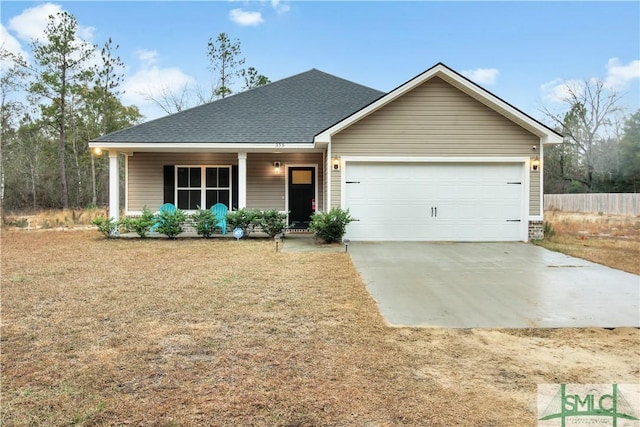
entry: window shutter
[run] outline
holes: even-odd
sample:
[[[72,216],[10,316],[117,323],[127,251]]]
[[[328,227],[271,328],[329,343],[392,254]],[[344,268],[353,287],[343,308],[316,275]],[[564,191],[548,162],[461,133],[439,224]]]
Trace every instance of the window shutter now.
[[[233,210],[238,210],[238,166],[236,165],[232,165],[232,201],[231,205]]]
[[[174,189],[175,181],[175,169],[174,165],[165,165],[163,173],[164,189],[163,203],[170,203],[175,204],[175,193]]]

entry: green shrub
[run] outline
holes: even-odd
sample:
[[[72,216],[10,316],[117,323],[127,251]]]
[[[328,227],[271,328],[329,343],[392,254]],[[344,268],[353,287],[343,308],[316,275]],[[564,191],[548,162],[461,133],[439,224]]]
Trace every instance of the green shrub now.
[[[28,227],[29,223],[27,219],[25,218],[21,218],[17,220],[16,220],[14,224],[16,227],[20,228],[24,228]]]
[[[114,238],[118,236],[119,227],[119,223],[112,218],[97,217],[93,219],[92,223],[97,226],[99,232],[100,232],[108,238]]]
[[[164,211],[156,216],[156,220],[159,222],[159,226],[157,227],[157,231],[162,234],[166,235],[170,239],[175,239],[177,235],[183,232],[183,225],[186,220],[186,216],[184,212],[180,209],[176,209],[175,213],[171,213]]]
[[[197,234],[205,238],[209,238],[213,233],[216,222],[216,218],[211,210],[204,210],[200,209],[194,213],[191,217],[193,219]]]
[[[556,234],[554,229],[553,228],[551,223],[545,221],[543,224],[543,234],[546,239],[553,237]]]
[[[287,215],[278,211],[274,209],[272,210],[267,210],[260,213],[259,220],[259,225],[263,232],[265,232],[269,237],[273,237],[281,233],[286,227],[286,221]]]
[[[260,216],[260,211],[256,210],[243,209],[242,209],[228,213],[226,219],[228,225],[232,230],[236,228],[241,228],[244,232],[244,236],[248,237],[258,223]]]
[[[145,238],[150,228],[157,222],[152,211],[151,211],[145,206],[143,209],[142,216],[135,218],[124,218],[121,220],[121,224],[125,230],[130,231],[135,231],[141,238]]]
[[[349,210],[343,210],[339,208],[334,208],[327,212],[317,212],[313,214],[309,229],[314,232],[315,236],[321,239],[327,243],[340,242],[346,231],[346,226],[354,220],[350,215]]]

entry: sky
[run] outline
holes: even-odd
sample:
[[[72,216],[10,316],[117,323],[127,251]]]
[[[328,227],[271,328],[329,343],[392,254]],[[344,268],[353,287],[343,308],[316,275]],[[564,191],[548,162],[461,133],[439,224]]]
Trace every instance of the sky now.
[[[240,41],[246,68],[251,66],[274,81],[307,71],[313,68],[383,91],[390,91],[441,61],[534,118],[543,119],[542,108],[563,112],[566,85],[595,78],[604,81],[608,88],[624,94],[621,103],[630,113],[640,108],[640,1],[610,2],[520,2],[350,1],[106,1],[37,2],[1,0],[0,39],[3,47],[30,58],[30,41],[41,37],[49,15],[64,10],[74,15],[80,25],[79,36],[100,47],[110,38],[120,46],[117,52],[125,64],[122,101],[126,105],[136,104],[148,120],[165,114],[145,98],[164,89],[179,91],[186,86],[208,86],[213,79],[207,56],[207,41],[222,32]]]

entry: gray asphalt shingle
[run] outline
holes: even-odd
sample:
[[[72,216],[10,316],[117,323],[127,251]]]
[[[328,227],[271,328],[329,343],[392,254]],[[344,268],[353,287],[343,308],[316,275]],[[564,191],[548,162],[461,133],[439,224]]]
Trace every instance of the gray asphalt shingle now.
[[[384,95],[384,93],[317,70],[312,70],[251,90],[103,136],[93,140],[97,142],[157,143],[311,143],[315,135],[359,110]]]

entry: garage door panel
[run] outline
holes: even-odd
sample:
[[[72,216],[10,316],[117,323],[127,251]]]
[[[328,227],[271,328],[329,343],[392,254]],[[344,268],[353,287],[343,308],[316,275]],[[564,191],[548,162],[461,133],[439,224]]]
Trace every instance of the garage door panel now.
[[[356,240],[443,240],[460,241],[522,240],[523,202],[523,164],[431,164],[347,163],[345,176],[346,182],[345,195],[346,206],[358,221],[347,226],[347,237]]]

